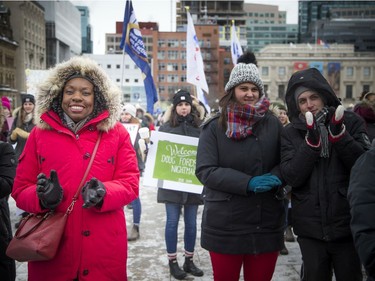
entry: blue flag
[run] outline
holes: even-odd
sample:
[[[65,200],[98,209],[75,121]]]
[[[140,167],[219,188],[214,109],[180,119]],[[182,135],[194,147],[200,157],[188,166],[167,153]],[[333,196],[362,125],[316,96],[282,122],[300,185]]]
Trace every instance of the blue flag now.
[[[151,73],[151,69],[148,63],[147,55],[139,27],[133,8],[131,0],[127,0],[126,3],[124,15],[123,28],[122,38],[120,44],[120,48],[125,50],[125,51],[132,59],[135,63],[142,71],[145,89],[147,101],[147,111],[153,115],[153,111],[154,103],[158,101],[158,97],[153,78]]]

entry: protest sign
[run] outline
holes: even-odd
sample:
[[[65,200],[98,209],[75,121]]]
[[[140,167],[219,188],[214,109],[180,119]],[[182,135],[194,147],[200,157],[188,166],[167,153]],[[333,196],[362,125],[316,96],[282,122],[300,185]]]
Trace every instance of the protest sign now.
[[[151,131],[151,143],[149,146],[144,176],[143,185],[149,186],[201,194],[203,187],[195,175],[196,157],[198,141],[198,138],[191,137],[155,131]]]
[[[130,136],[133,147],[135,142],[135,141],[138,131],[139,125],[137,124],[126,123],[122,123],[128,132]]]

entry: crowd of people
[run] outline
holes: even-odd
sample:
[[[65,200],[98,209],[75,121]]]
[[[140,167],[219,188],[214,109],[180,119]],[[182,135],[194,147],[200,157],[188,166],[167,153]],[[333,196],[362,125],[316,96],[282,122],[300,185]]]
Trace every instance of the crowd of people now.
[[[89,58],[75,57],[52,68],[38,87],[37,96],[21,94],[21,106],[15,109],[10,98],[2,96],[0,112],[1,137],[0,144],[0,280],[14,281],[16,276],[15,262],[4,254],[12,236],[8,200],[11,194],[19,209],[20,219],[29,213],[64,212],[69,206],[90,159],[94,159],[74,208],[68,218],[58,253],[52,260],[28,262],[28,280],[127,280],[127,242],[136,243],[140,238],[142,206],[139,194],[140,178],[144,173],[151,133],[155,130],[165,133],[192,137],[198,139],[195,174],[203,187],[202,194],[158,186],[156,202],[165,204],[165,222],[164,233],[167,268],[174,279],[183,280],[189,275],[204,276],[204,272],[193,259],[197,236],[197,217],[199,205],[203,207],[200,243],[209,252],[214,281],[238,281],[242,272],[244,280],[271,281],[278,257],[289,253],[284,242],[297,242],[301,250],[302,264],[300,275],[301,281],[331,281],[333,274],[337,281],[363,281],[362,266],[369,280],[375,280],[375,242],[373,214],[375,201],[372,176],[375,170],[374,144],[375,140],[375,92],[364,91],[353,109],[346,110],[328,82],[318,69],[311,68],[295,72],[289,79],[284,101],[271,102],[267,96],[254,53],[245,52],[234,66],[219,102],[220,110],[209,115],[200,101],[186,89],[178,90],[161,118],[156,118],[139,106],[120,103],[121,92],[99,65]],[[184,220],[183,243],[185,260],[181,268],[178,262],[178,228],[180,217]],[[124,212],[125,205],[133,211],[132,227],[127,230]],[[92,150],[98,141],[98,151],[95,155]]]

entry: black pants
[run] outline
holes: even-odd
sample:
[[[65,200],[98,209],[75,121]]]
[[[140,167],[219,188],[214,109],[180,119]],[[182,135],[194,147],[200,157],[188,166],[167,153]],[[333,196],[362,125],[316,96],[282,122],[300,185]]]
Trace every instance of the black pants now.
[[[332,281],[332,270],[334,273],[337,281],[361,281],[363,280],[360,260],[354,246],[354,242],[350,240],[341,242],[325,242],[320,240],[298,237],[298,242],[301,250],[303,262],[303,281]]]

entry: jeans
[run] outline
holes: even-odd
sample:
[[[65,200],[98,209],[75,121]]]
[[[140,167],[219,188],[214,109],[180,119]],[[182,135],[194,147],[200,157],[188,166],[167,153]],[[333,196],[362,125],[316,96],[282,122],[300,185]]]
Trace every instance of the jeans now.
[[[184,222],[185,226],[184,233],[184,250],[193,253],[195,247],[197,227],[196,226],[196,219],[197,215],[198,205],[185,205],[170,203],[165,203],[166,211],[167,219],[166,217],[165,237],[167,249],[167,253],[171,254],[177,252],[178,225],[182,207],[184,207]]]
[[[135,199],[134,199],[131,203],[133,210],[133,224],[137,224],[138,225],[140,224],[141,214],[142,209],[141,208],[141,202],[139,197]]]

